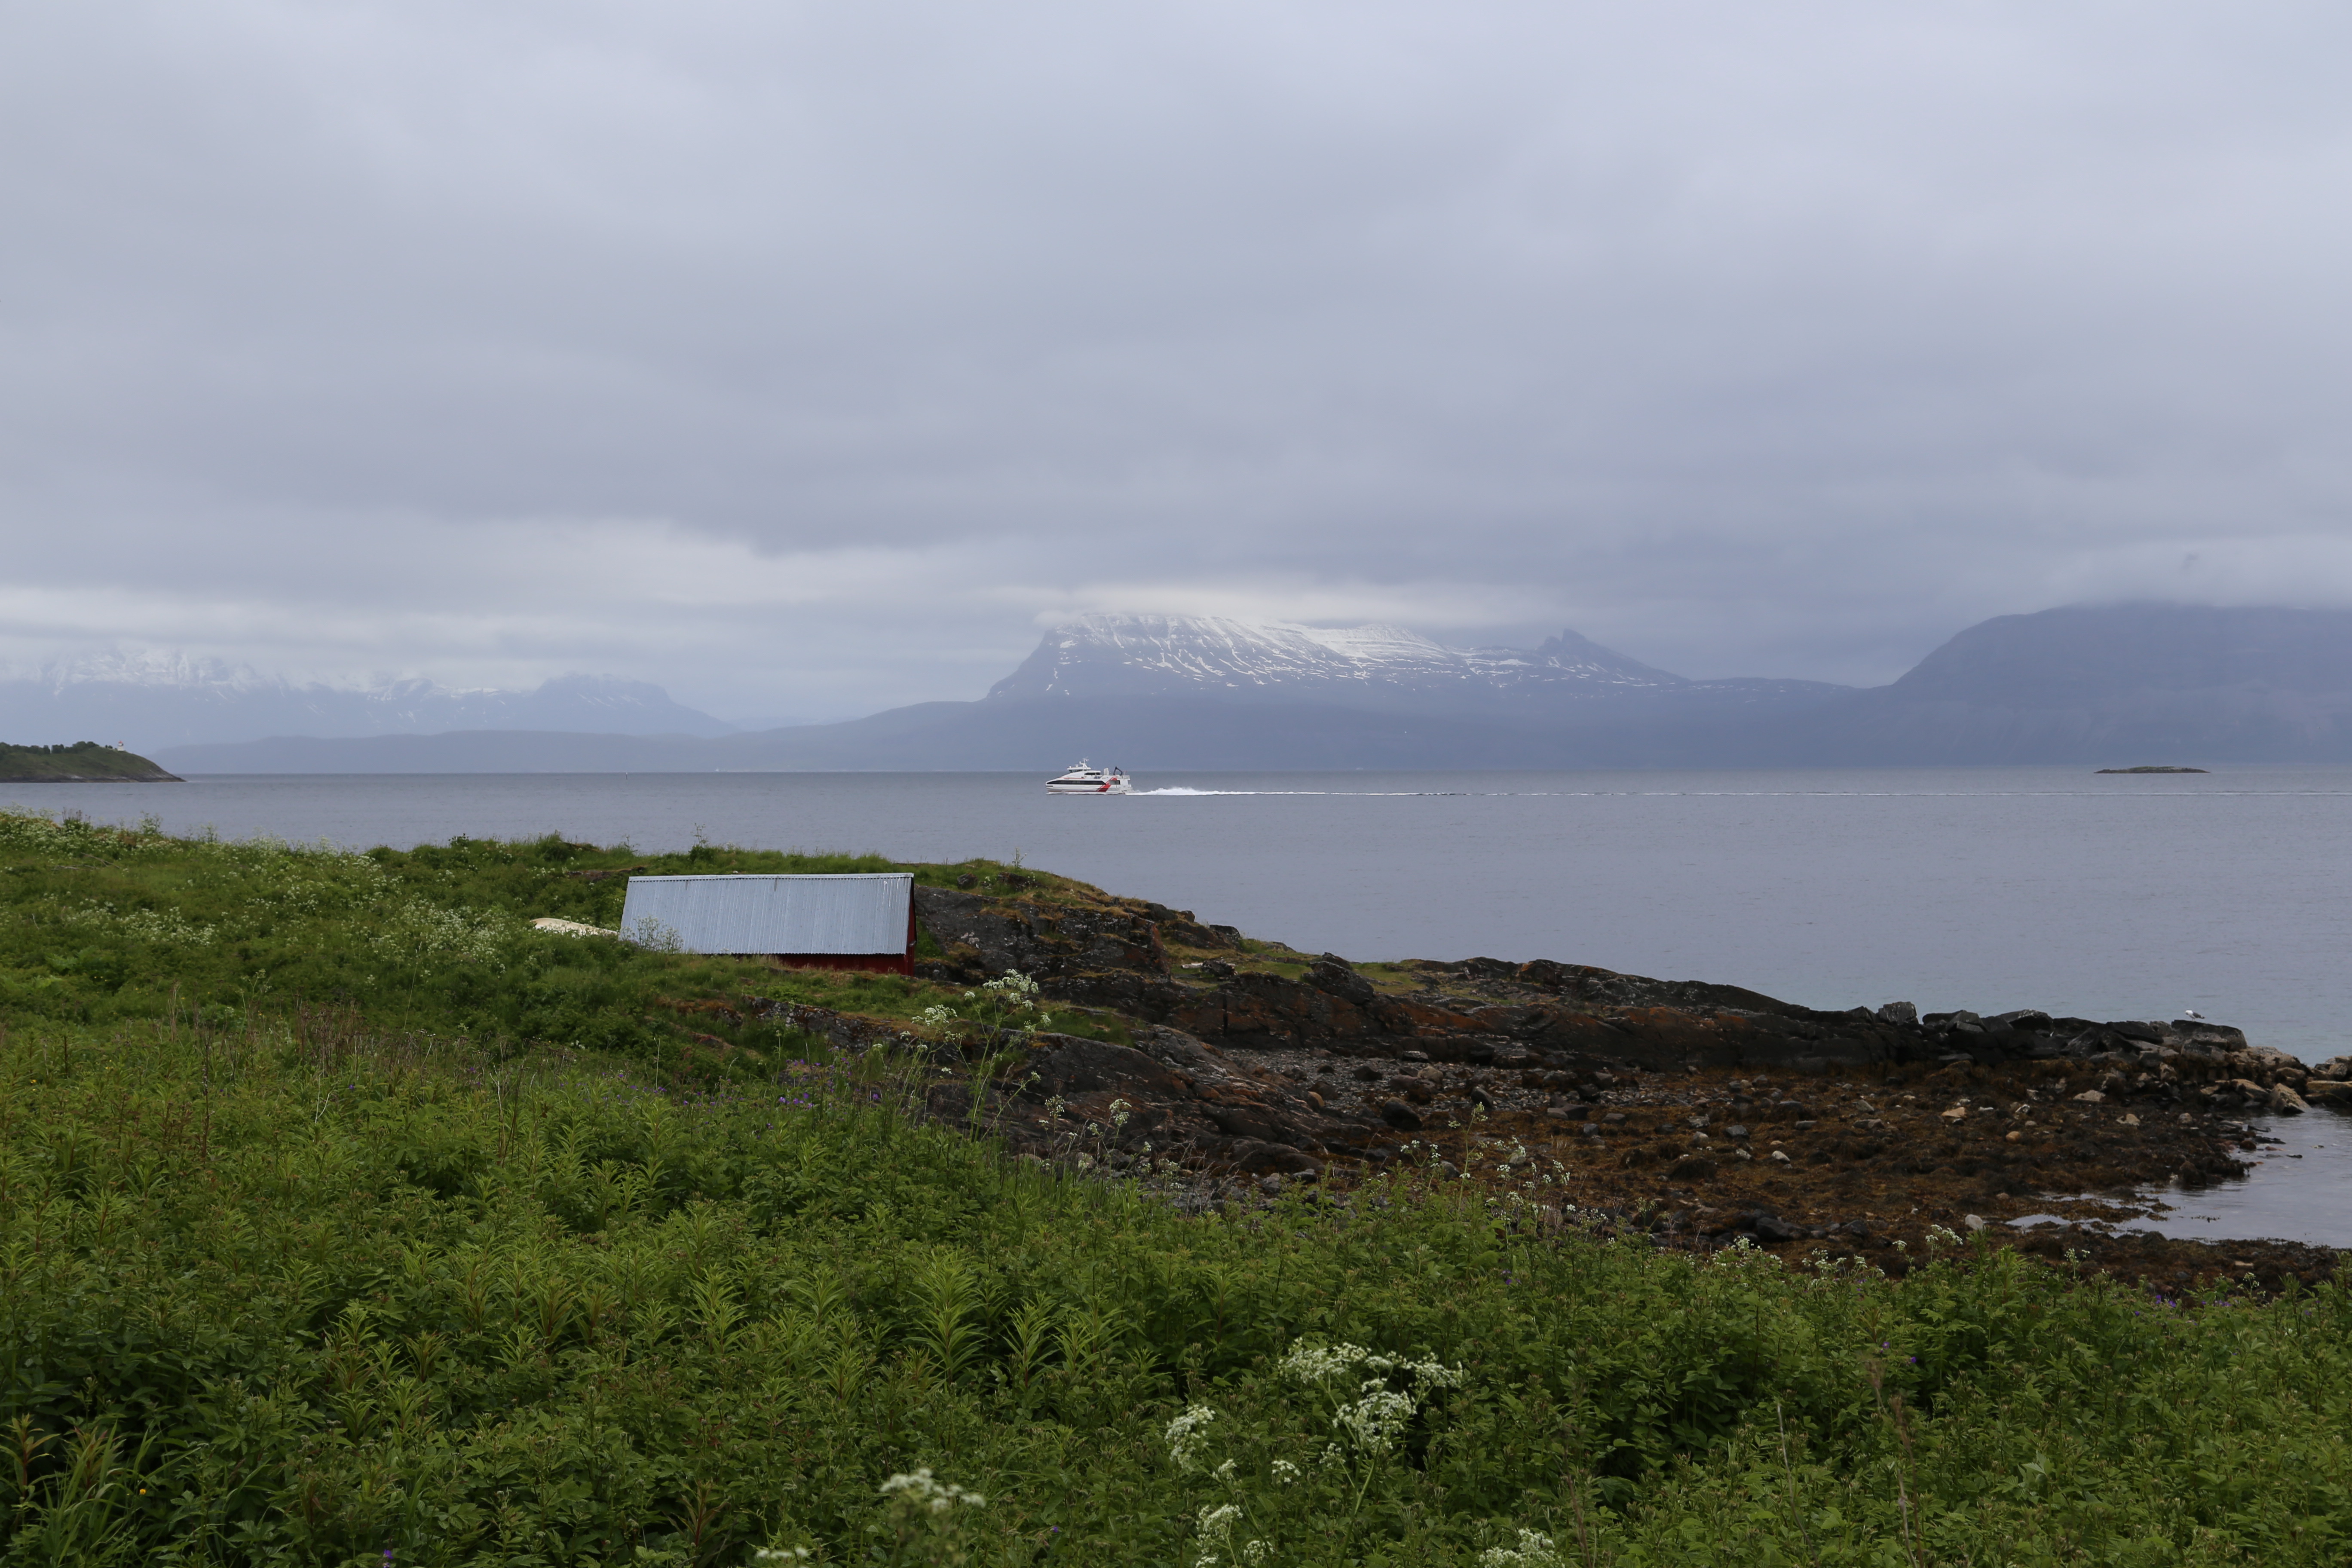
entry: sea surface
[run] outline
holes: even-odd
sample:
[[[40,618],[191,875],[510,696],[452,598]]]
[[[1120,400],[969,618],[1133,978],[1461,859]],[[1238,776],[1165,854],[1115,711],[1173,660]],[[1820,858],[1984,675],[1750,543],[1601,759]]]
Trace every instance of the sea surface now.
[[[1010,857],[1312,950],[1364,959],[1553,958],[1655,976],[1727,982],[1823,1009],[1910,999],[1924,1010],[2037,1008],[2095,1018],[2172,1018],[2190,1008],[2310,1060],[2352,1048],[2352,768],[2258,767],[2187,775],[2095,775],[2084,768],[1510,773],[1175,774],[1141,779],[1129,797],[1048,797],[1040,773],[796,773],[206,776],[179,785],[0,784],[0,802],[129,821],[152,812],[169,830],[404,847],[462,836],[563,836],[663,852],[706,839],[758,847],[879,852],[901,860]]]
[[[2316,1110],[2297,1115],[2250,1117],[2248,1122],[2263,1138],[2244,1180],[2221,1182],[2191,1192],[2161,1190],[2154,1194],[2167,1207],[2156,1216],[2124,1221],[2124,1228],[2150,1228],[2168,1237],[2206,1240],[2242,1240],[2280,1237],[2342,1248],[2352,1248],[2352,1115]]]
[[[713,843],[941,860],[1013,858],[1304,948],[1363,958],[1554,958],[1664,977],[1727,982],[1823,1009],[1910,999],[1924,1010],[2034,1008],[2095,1018],[2172,1018],[2190,1008],[2311,1061],[2352,1049],[2352,768],[2270,766],[2186,775],[2095,775],[2084,768],[1160,775],[1124,797],[1047,797],[1041,773],[201,776],[183,785],[0,785],[0,802],[126,822],[152,813],[170,830],[367,846],[548,833],[654,852]],[[2274,1126],[2288,1140],[2246,1183],[2168,1196],[2167,1232],[2221,1237],[2270,1234],[2352,1246],[2352,1118],[2315,1111]]]

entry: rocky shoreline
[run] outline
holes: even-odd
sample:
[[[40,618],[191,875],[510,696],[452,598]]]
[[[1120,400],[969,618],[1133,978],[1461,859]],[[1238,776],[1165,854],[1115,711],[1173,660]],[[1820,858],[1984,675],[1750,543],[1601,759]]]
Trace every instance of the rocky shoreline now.
[[[1826,1249],[1901,1274],[1945,1231],[2084,1262],[2173,1289],[2252,1274],[2269,1288],[2332,1276],[2336,1252],[2295,1244],[2168,1240],[2129,1225],[2147,1211],[2137,1193],[2240,1178],[2258,1144],[2244,1115],[2321,1105],[2352,1111],[2352,1058],[2311,1067],[2205,1020],[2087,1020],[2025,1011],[1919,1015],[1906,1003],[1826,1014],[1732,986],[1656,980],[1551,961],[1360,963],[1250,941],[1181,911],[1052,879],[1007,876],[992,887],[917,889],[919,919],[940,955],[920,965],[931,979],[969,984],[1014,970],[1036,979],[1053,1005],[1131,1044],[1041,1032],[989,1083],[952,1070],[929,1090],[934,1115],[992,1127],[1024,1156],[1173,1182],[1200,1197],[1252,1200],[1307,1182],[1337,1199],[1370,1175],[1482,1184],[1611,1233],[1694,1251],[1742,1244],[1797,1255]],[[902,1026],[781,1006],[770,1016],[854,1047],[908,1040]]]

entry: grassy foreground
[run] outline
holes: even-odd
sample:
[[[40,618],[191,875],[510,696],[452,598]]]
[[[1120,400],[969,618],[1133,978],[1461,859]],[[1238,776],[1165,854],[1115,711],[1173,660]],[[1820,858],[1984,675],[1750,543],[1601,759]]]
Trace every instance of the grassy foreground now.
[[[0,1006],[0,1561],[71,1563],[740,1563],[767,1562],[1180,1564],[2336,1563],[2352,1552],[2352,1310],[2343,1291],[2176,1303],[1958,1244],[1902,1282],[1731,1251],[1706,1264],[1585,1237],[1572,1214],[1405,1178],[1349,1197],[1194,1215],[1152,1191],[1004,1160],[984,1139],[913,1115],[928,1067],[826,1058],[786,1037],[685,1058],[663,1018],[622,1028],[640,1004],[725,983],[706,961],[541,935],[415,866],[267,846],[201,846],[0,816],[0,858],[116,868],[110,924],[56,920],[84,906],[44,868],[9,905],[0,963],[91,932],[29,1005]],[[172,1007],[206,986],[234,919],[375,986]],[[613,1025],[593,1047],[522,1024],[562,1016]],[[504,1010],[503,991],[537,984],[574,1010]],[[541,849],[497,845],[461,851],[514,872]],[[102,995],[85,949],[124,966]],[[473,933],[470,950],[417,938],[443,928]]]

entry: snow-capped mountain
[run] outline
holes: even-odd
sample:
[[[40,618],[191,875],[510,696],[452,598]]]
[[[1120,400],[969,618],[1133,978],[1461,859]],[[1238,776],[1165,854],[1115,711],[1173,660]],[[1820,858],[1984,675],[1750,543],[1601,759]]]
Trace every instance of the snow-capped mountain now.
[[[1009,702],[1099,697],[1189,697],[1264,702],[1313,702],[1392,711],[1540,713],[1605,707],[1765,702],[1825,697],[1844,689],[1814,682],[1766,680],[1696,681],[1654,668],[1567,631],[1531,650],[1495,647],[1454,648],[1402,627],[1376,625],[1336,629],[1202,616],[1101,614],[1086,616],[1052,630],[1020,668],[989,691],[990,701]]]
[[[18,743],[47,744],[89,739],[127,744],[142,752],[171,745],[245,742],[273,736],[352,737],[489,729],[624,734],[722,735],[734,727],[676,702],[658,686],[606,677],[572,674],[550,679],[531,691],[449,688],[420,678],[359,684],[298,683],[240,666],[168,652],[119,652],[45,666],[0,679],[0,737]]]

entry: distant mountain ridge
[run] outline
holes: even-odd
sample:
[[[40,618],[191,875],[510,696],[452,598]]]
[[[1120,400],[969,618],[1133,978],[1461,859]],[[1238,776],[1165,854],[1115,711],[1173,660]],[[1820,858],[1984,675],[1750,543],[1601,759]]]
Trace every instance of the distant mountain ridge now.
[[[1394,627],[1322,628],[1177,616],[1093,616],[1055,629],[1019,668],[978,701],[922,703],[844,722],[695,739],[507,731],[176,748],[158,759],[179,772],[1054,770],[1082,753],[1139,770],[1461,769],[2275,762],[2352,762],[2352,611],[2122,604],[1998,617],[1960,632],[1891,686],[1862,690],[1810,681],[1692,680],[1643,665],[1569,632],[1532,650],[1457,649]]]
[[[364,685],[299,684],[239,666],[169,653],[113,654],[47,665],[37,671],[0,678],[0,739],[24,743],[58,743],[87,739],[132,742],[150,751],[167,746],[247,742],[278,736],[344,737],[502,729],[709,736],[729,733],[733,726],[673,701],[658,685],[603,676],[572,675],[553,678],[531,691],[453,689],[422,679],[389,679]]]
[[[1959,632],[1890,686],[1859,692],[1759,739],[1760,758],[1828,763],[2161,762],[2352,762],[2352,611],[2277,606],[2227,607],[2157,604],[2067,607],[1988,620]]]
[[[1547,720],[1628,706],[1742,707],[1810,705],[1851,689],[1819,682],[1759,679],[1696,681],[1650,667],[1567,630],[1530,651],[1504,647],[1452,647],[1404,628],[1381,625],[1334,628],[1202,616],[1096,613],[1052,629],[1021,667],[992,688],[985,700],[994,704],[1111,697],[1208,698],[1257,703],[1308,703],[1452,718],[1474,714]]]

